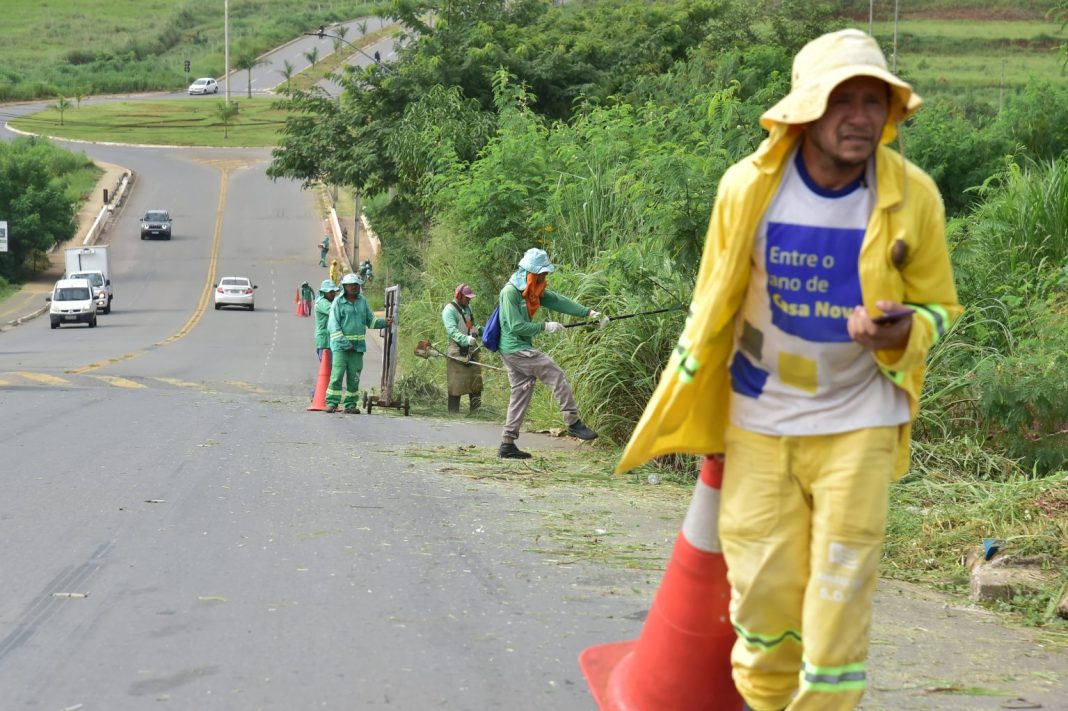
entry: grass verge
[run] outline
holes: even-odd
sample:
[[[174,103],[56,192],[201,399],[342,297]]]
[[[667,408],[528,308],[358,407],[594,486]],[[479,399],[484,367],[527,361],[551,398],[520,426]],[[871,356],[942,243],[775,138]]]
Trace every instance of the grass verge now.
[[[287,113],[275,107],[271,98],[231,99],[238,107],[239,112],[226,131],[217,112],[224,100],[219,96],[182,99],[93,104],[66,110],[61,123],[59,110],[51,108],[10,121],[14,128],[40,135],[77,140],[119,142],[132,144],[231,147],[274,146]]]
[[[913,475],[893,486],[882,572],[885,576],[928,584],[964,597],[969,594],[970,576],[962,558],[981,549],[984,537],[1005,540],[1004,552],[1037,560],[1044,580],[1035,594],[1020,595],[990,607],[1013,614],[1025,624],[1042,628],[1068,644],[1068,621],[1057,618],[1054,611],[1068,582],[1068,479],[1063,471],[1043,478],[1029,478],[1022,471],[999,480],[980,480],[934,472],[923,476]]]
[[[1005,539],[1008,552],[1041,560],[1044,582],[1038,594],[1018,596],[1009,601],[988,605],[1015,622],[1041,629],[1050,641],[1068,645],[1068,621],[1057,618],[1053,611],[1068,582],[1068,481],[1063,474],[1031,480],[1022,474],[999,481],[964,479],[932,473],[914,474],[892,486],[887,538],[881,574],[885,577],[921,583],[963,599],[969,594],[969,575],[962,563],[964,555],[981,548],[983,538]],[[542,517],[547,544],[540,550],[558,563],[588,560],[623,568],[654,570],[666,563],[640,535],[642,517],[654,520],[660,536],[681,524],[692,489],[692,478],[682,475],[668,476],[649,467],[619,477],[611,474],[620,452],[612,447],[582,445],[579,449],[541,450],[529,461],[499,461],[494,451],[470,446],[408,448],[404,455],[433,462],[440,473],[519,487],[542,494],[530,508]],[[424,415],[441,415],[445,409],[443,393],[438,404],[422,401],[412,410]],[[658,486],[648,484],[650,473],[660,477]]]
[[[411,447],[404,451],[406,457],[432,462],[439,473],[485,482],[523,488],[521,511],[539,515],[543,531],[535,538],[532,550],[546,557],[549,563],[562,564],[588,562],[619,569],[661,573],[692,493],[692,483],[668,482],[653,486],[637,475],[616,476],[611,473],[618,454],[613,449],[584,445],[574,448],[541,450],[530,460],[499,460],[494,450],[464,445],[460,446]]]
[[[104,171],[94,164],[89,164],[66,176],[68,184],[66,194],[73,202],[83,203],[88,199]]]

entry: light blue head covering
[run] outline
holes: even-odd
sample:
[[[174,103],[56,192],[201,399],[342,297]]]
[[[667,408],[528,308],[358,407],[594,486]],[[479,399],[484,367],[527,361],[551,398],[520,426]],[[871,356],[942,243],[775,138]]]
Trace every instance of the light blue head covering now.
[[[320,287],[320,293],[323,294],[334,291],[340,291],[339,287],[333,280],[328,278],[323,280]]]
[[[353,273],[348,273],[342,278],[341,285],[353,284],[362,285],[363,281],[359,276]]]
[[[536,274],[547,273],[552,273],[557,269],[551,262],[545,250],[537,248],[529,248],[519,262],[518,267],[508,281],[522,292],[527,287],[527,272]]]

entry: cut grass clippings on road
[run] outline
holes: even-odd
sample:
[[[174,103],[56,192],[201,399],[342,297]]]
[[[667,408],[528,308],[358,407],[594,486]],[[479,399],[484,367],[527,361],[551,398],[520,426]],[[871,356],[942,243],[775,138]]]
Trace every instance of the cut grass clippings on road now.
[[[524,493],[520,498],[521,512],[536,515],[541,518],[542,532],[537,535],[530,550],[544,556],[548,563],[564,565],[583,561],[616,568],[660,573],[665,567],[671,544],[683,518],[692,493],[692,485],[670,482],[653,487],[641,473],[618,476],[611,474],[619,453],[615,449],[588,447],[540,450],[530,460],[500,460],[494,450],[469,445],[409,447],[403,452],[406,457],[432,462],[436,471],[447,476],[461,476],[491,485],[522,485]]]
[[[229,123],[228,138],[224,138],[224,128],[216,109],[224,99],[220,96],[181,99],[92,104],[84,104],[79,108],[66,110],[61,125],[59,112],[53,108],[12,120],[9,125],[19,130],[52,137],[86,141],[154,145],[229,147],[262,147],[274,145],[288,113],[275,107],[271,98],[232,99],[231,103],[238,105],[238,115]]]

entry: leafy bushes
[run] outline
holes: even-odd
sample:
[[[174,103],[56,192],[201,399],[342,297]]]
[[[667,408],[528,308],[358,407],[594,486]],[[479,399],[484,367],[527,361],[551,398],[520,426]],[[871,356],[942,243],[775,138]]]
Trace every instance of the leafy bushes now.
[[[24,276],[28,267],[28,260],[74,235],[76,208],[75,197],[67,194],[71,174],[91,164],[84,155],[79,156],[58,148],[46,141],[32,138],[18,138],[9,143],[0,142],[0,213],[9,223],[9,251],[0,255],[0,277],[14,281]]]

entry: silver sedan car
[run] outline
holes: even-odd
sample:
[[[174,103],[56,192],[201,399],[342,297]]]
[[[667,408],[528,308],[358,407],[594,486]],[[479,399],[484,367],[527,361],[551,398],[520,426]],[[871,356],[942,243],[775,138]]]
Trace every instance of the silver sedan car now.
[[[254,300],[254,290],[258,288],[247,277],[224,277],[219,281],[214,292],[214,304],[216,311],[225,306],[239,306],[244,307],[251,311],[255,309]]]

